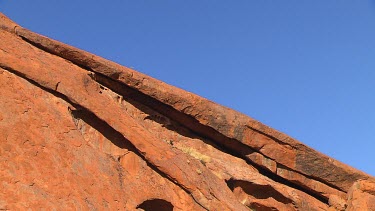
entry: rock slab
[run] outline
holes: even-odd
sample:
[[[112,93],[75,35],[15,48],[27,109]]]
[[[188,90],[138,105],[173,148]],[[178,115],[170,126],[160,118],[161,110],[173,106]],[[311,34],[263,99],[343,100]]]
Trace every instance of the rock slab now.
[[[0,13],[0,210],[42,209],[117,210],[374,210],[375,198],[375,178],[311,149],[302,143],[247,116],[198,96],[97,56],[30,31],[18,25]]]

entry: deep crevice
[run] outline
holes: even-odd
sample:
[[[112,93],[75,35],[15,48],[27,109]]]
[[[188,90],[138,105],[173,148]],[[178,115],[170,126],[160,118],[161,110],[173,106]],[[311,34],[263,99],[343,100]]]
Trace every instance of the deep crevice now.
[[[113,144],[122,149],[127,149],[133,152],[136,152],[136,148],[119,132],[114,129],[108,124],[105,121],[101,120],[92,113],[85,109],[77,109],[75,110],[71,110],[71,115],[72,113],[73,118],[82,120],[93,128],[95,129],[107,139],[111,141]]]
[[[41,85],[37,82],[29,78],[24,74],[23,73],[13,69],[12,68],[0,65],[0,69],[1,68],[23,79],[27,81],[33,85],[53,95],[58,98],[59,98],[67,102],[76,108],[83,108],[83,107],[71,101],[69,98],[62,94],[52,89],[47,88]]]
[[[328,204],[328,198],[327,198],[312,190],[299,185],[292,182],[280,176],[269,171],[255,163],[247,159],[246,162],[254,166],[259,172],[261,174],[273,180],[274,181],[290,187],[301,191],[309,195],[326,204]]]
[[[283,195],[278,191],[271,186],[267,185],[260,185],[252,183],[247,181],[230,179],[231,180],[226,181],[228,186],[233,192],[235,188],[241,188],[243,192],[254,197],[258,199],[266,199],[270,197],[274,198],[275,200],[280,202],[284,204],[292,204],[293,202],[292,200],[288,198]]]
[[[139,208],[144,210],[145,211],[173,211],[174,206],[169,202],[165,200],[161,199],[150,199],[143,202],[135,208]]]
[[[255,202],[253,202],[249,207],[251,210],[256,211],[277,211],[279,210],[273,207],[266,206],[262,204]]]

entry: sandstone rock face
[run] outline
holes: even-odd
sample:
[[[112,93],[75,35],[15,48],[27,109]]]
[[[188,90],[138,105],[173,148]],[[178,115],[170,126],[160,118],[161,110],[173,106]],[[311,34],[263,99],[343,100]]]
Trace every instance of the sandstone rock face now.
[[[324,155],[281,133],[245,115],[107,60],[27,30],[0,14],[0,210],[44,209],[49,210],[253,210],[375,210],[375,178]]]
[[[356,210],[375,210],[375,182],[371,181],[364,180],[360,180],[356,182],[355,182],[348,192],[348,209],[349,211]]]

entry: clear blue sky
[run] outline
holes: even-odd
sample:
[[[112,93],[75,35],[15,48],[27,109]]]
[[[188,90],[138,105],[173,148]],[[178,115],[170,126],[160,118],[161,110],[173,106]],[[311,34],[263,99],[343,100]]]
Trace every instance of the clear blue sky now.
[[[124,0],[106,1],[68,0],[60,1],[0,0],[0,11],[26,28],[104,57],[214,101],[242,112],[276,129],[281,131],[330,156],[375,176],[375,1],[351,1],[325,0],[303,1],[299,0],[279,1],[264,0],[212,1],[192,1],[172,0],[150,1],[141,0],[133,1]]]

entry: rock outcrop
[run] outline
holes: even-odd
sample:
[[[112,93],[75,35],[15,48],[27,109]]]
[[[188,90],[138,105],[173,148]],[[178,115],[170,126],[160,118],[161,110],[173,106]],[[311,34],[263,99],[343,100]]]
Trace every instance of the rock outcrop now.
[[[0,210],[49,209],[68,210],[75,209],[86,210],[270,210],[375,210],[375,181],[373,177],[318,152],[296,140],[265,125],[245,115],[135,71],[81,50],[32,32],[16,24],[0,13]]]

